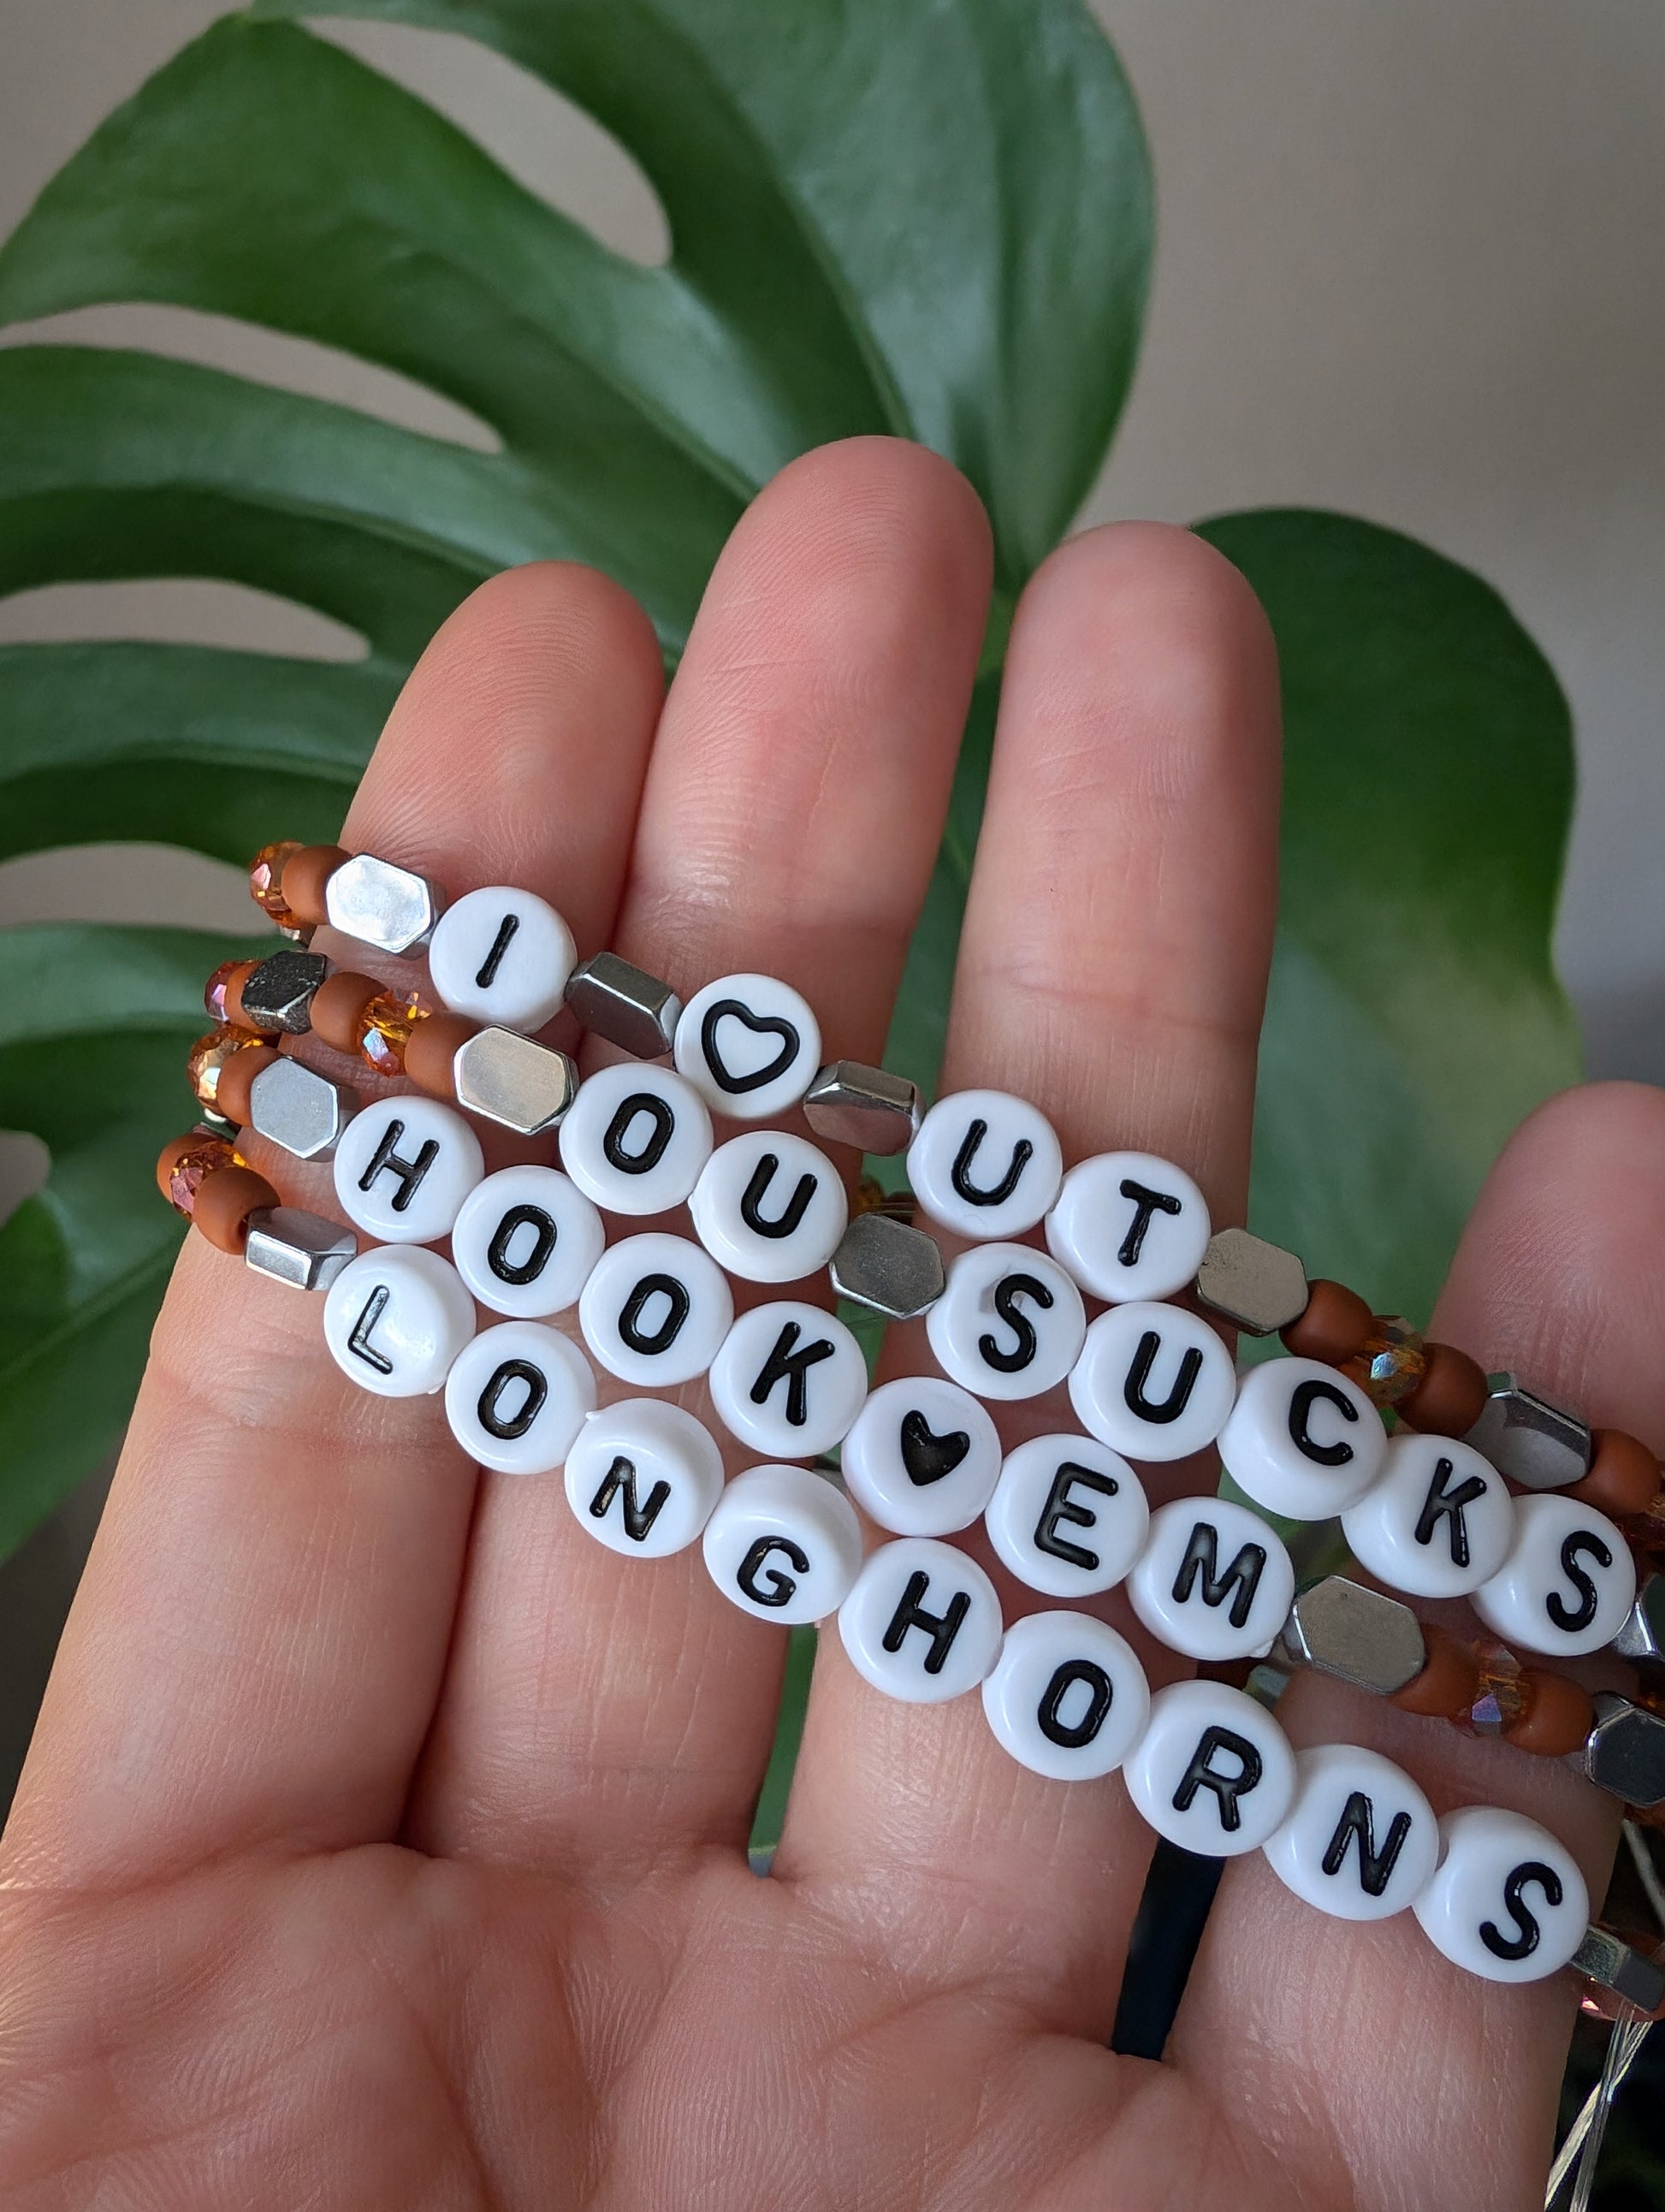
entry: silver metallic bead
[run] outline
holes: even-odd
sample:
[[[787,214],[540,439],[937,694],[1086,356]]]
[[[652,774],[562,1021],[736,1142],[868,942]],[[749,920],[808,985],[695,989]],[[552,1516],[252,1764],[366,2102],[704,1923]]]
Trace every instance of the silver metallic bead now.
[[[261,1069],[249,1084],[250,1127],[301,1159],[324,1161],[331,1158],[345,1127],[360,1106],[358,1094],[349,1086],[337,1084],[294,1059],[281,1055]]]
[[[848,1060],[839,1060],[820,1069],[802,1103],[805,1120],[818,1136],[875,1155],[896,1155],[908,1150],[919,1129],[924,1111],[918,1087],[910,1080],[885,1070]]]
[[[1593,1701],[1596,1718],[1582,1749],[1573,1756],[1590,1780],[1625,1802],[1648,1809],[1665,1802],[1665,1717],[1615,1692],[1597,1692]]]
[[[1610,1647],[1619,1655],[1638,1662],[1665,1662],[1665,1574],[1652,1573],[1641,1582],[1632,1611]]]
[[[852,1218],[830,1263],[830,1279],[836,1293],[895,1321],[916,1318],[927,1312],[943,1295],[946,1277],[941,1252],[934,1239],[924,1231],[878,1212],[866,1212]]]
[[[240,994],[244,1026],[265,1033],[303,1034],[310,1030],[310,1010],[313,996],[330,972],[331,963],[324,956],[288,946],[262,961],[246,981]]]
[[[1569,1964],[1600,1986],[1610,1990],[1644,2014],[1653,2015],[1665,2002],[1665,1959],[1638,1951],[1610,1929],[1590,1925]]]
[[[1513,1373],[1501,1372],[1488,1376],[1489,1403],[1464,1440],[1486,1457],[1498,1470],[1528,1489],[1542,1490],[1562,1488],[1580,1480],[1589,1470],[1592,1452],[1591,1432],[1583,1420],[1550,1404],[1519,1383]]]
[[[353,1230],[300,1208],[281,1206],[257,1210],[249,1216],[246,1257],[249,1267],[293,1287],[309,1291],[326,1289],[357,1255],[358,1241]]]
[[[1308,1306],[1309,1284],[1300,1257],[1238,1226],[1217,1231],[1208,1243],[1194,1285],[1199,1301],[1245,1332],[1258,1336],[1270,1335],[1299,1318]]]
[[[1342,1576],[1332,1576],[1312,1584],[1297,1595],[1273,1649],[1273,1657],[1286,1667],[1307,1666],[1381,1696],[1389,1696],[1416,1678],[1426,1663],[1426,1645],[1415,1613],[1401,1601]]]
[[[331,927],[368,945],[398,957],[414,957],[422,951],[445,904],[438,886],[414,872],[367,854],[350,857],[328,878],[325,890],[326,913]]]
[[[611,952],[604,951],[578,964],[566,984],[565,1002],[583,1027],[635,1057],[647,1059],[659,1057],[671,1051],[676,1027],[683,1010],[681,1000],[671,987]]]
[[[459,1106],[521,1134],[533,1134],[557,1125],[569,1109],[578,1086],[577,1071],[568,1055],[508,1030],[490,1025],[479,1030],[458,1048],[452,1063],[456,1099]]]

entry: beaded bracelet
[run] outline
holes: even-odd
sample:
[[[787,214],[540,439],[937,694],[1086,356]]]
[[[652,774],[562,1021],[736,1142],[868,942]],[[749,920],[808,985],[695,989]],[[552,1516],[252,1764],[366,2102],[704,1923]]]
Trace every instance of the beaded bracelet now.
[[[914,1085],[884,1070],[823,1059],[816,1017],[796,990],[758,973],[717,978],[689,999],[608,951],[580,963],[566,923],[534,894],[493,885],[447,903],[436,884],[375,856],[284,844],[256,856],[250,888],[290,945],[216,969],[204,995],[216,1027],[191,1049],[188,1073],[207,1119],[162,1152],[159,1183],[209,1241],[275,1279],[322,1292],[325,1344],[355,1383],[386,1397],[441,1392],[451,1429],[477,1463],[504,1473],[560,1473],[578,1524],[623,1556],[659,1558],[698,1543],[718,1588],[742,1609],[782,1625],[836,1619],[850,1660],[884,1694],[933,1703],[978,1688],[994,1735],[1023,1765],[1063,1781],[1121,1771],[1134,1804],[1160,1836],[1213,1856],[1260,1850],[1291,1891],[1339,1917],[1374,1920],[1408,1907],[1443,1954],[1487,1979],[1525,1982],[1575,1963],[1609,2004],[1638,2014],[1665,2006],[1665,1969],[1614,1931],[1592,1929],[1578,1867],[1553,1834],[1515,1812],[1468,1805],[1438,1819],[1408,1774],[1359,1746],[1293,1749],[1247,1672],[1305,1666],[1582,1770],[1644,1815],[1665,1807],[1661,1468],[1635,1438],[1599,1431],[1304,1269],[1298,1258],[1238,1228],[1214,1231],[1196,1183],[1169,1161],[1127,1150],[1066,1164],[1046,1117],[1009,1093],[966,1090],[925,1109]],[[731,1282],[801,1287],[812,1278],[889,1320],[921,1320],[936,1370],[872,1387],[858,1340],[823,1304],[781,1297],[736,1314]],[[1467,1646],[1382,1590],[1334,1575],[1304,1588],[1268,1515],[1339,1523],[1355,1559],[1378,1581],[1417,1597],[1468,1596],[1490,1635]],[[795,1109],[822,1142],[905,1158],[915,1200],[965,1247],[951,1261],[902,1200],[850,1205],[844,1176],[816,1142],[765,1123]],[[347,1226],[293,1206],[235,1149],[245,1127],[298,1158],[329,1162]],[[325,960],[307,942],[323,922],[390,956],[426,958],[436,1006]],[[1121,1586],[1143,1627],[1206,1671],[1152,1693],[1133,1646],[1079,1601]],[[1132,1462],[1170,1463],[1213,1448],[1244,1498],[1177,1498],[1151,1510]],[[1081,1427],[1003,1449],[989,1408],[1063,1386]],[[1057,1606],[1006,1624],[990,1577],[949,1539],[981,1519],[1003,1565]],[[304,1034],[415,1091],[362,1097],[281,1048]],[[487,1170],[470,1114],[530,1139],[557,1130],[560,1163]],[[1548,1665],[1610,1648],[1635,1662],[1637,1694],[1590,1693]],[[533,1037],[563,1012],[626,1057],[580,1079],[568,1054]],[[756,1461],[730,1480],[711,1428],[659,1392],[703,1378],[720,1424]],[[1209,1314],[1282,1343],[1287,1356],[1238,1371]],[[606,1231],[686,1207],[692,1235]],[[598,1367],[638,1394],[599,1406]],[[574,1307],[583,1348],[548,1323]],[[885,1535],[866,1557],[857,1504]],[[836,1449],[837,1479],[809,1463]],[[719,1143],[712,1115],[743,1126]]]

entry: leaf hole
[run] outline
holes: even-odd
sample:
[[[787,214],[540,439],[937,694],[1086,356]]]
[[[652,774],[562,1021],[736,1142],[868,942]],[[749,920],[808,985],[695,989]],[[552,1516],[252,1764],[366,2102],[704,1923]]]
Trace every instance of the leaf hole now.
[[[349,627],[294,601],[239,583],[193,577],[59,583],[22,591],[0,600],[0,644],[128,640],[210,646],[337,664],[356,662],[368,657],[367,641]]]
[[[222,935],[245,937],[258,933],[261,922],[249,898],[246,875],[237,867],[174,846],[137,841],[90,843],[31,852],[0,862],[0,925],[29,922],[109,922],[201,929]]]
[[[45,1143],[28,1132],[0,1131],[0,1225],[44,1186],[50,1170],[50,1155]]]

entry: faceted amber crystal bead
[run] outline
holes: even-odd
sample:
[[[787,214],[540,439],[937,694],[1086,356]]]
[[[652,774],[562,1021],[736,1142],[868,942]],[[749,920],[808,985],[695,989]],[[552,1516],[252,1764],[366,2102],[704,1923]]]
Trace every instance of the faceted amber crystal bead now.
[[[380,994],[364,1008],[359,1048],[360,1056],[376,1073],[392,1078],[403,1073],[404,1048],[415,1028],[431,1011],[415,992],[403,994]]]
[[[264,1040],[254,1033],[222,1025],[197,1040],[188,1054],[186,1066],[187,1079],[198,1103],[210,1109],[216,1107],[220,1069],[237,1053],[264,1046]]]
[[[1459,1717],[1458,1724],[1478,1735],[1499,1735],[1526,1717],[1530,1686],[1523,1682],[1521,1664],[1505,1646],[1490,1638],[1479,1638],[1472,1647],[1479,1666],[1479,1684],[1468,1713]]]
[[[1346,1363],[1343,1370],[1357,1382],[1377,1407],[1391,1407],[1411,1395],[1423,1377],[1427,1364],[1423,1337],[1409,1322],[1399,1316],[1373,1316],[1370,1333],[1356,1357]]]
[[[1625,1535],[1637,1555],[1639,1569],[1644,1573],[1650,1569],[1656,1571],[1665,1569],[1665,1498],[1657,1497],[1645,1512],[1626,1518],[1622,1523]]]
[[[197,1130],[183,1139],[172,1139],[158,1159],[157,1184],[175,1210],[188,1219],[192,1213],[197,1192],[209,1176],[224,1167],[240,1164],[230,1141]]]
[[[258,963],[252,960],[231,960],[221,963],[211,975],[204,989],[204,1005],[210,1019],[219,1025],[228,1025],[228,994],[235,981],[246,980]]]
[[[251,896],[264,914],[280,928],[295,928],[296,921],[280,893],[283,867],[290,856],[303,849],[298,840],[272,842],[262,848],[251,865],[249,880]]]

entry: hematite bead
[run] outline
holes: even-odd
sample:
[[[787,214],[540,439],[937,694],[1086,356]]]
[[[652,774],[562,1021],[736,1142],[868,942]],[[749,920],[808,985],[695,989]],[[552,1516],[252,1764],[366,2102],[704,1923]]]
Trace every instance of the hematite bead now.
[[[1417,1678],[1425,1666],[1426,1649],[1420,1625],[1410,1607],[1345,1577],[1333,1575],[1298,1593],[1275,1647],[1283,1663],[1311,1667],[1376,1694],[1387,1697]]]
[[[458,1048],[453,1064],[456,1100],[460,1106],[521,1134],[537,1133],[559,1124],[571,1106],[578,1087],[576,1068],[565,1053],[538,1044],[516,1032],[494,1026],[481,1029]]]
[[[238,997],[245,1025],[268,1033],[304,1034],[310,1029],[312,999],[329,974],[331,964],[324,956],[295,947],[285,947],[254,966],[243,979]]]
[[[245,1256],[249,1267],[291,1286],[307,1291],[327,1289],[357,1253],[357,1239],[352,1231],[324,1218],[298,1208],[281,1206],[257,1211],[249,1217]]]
[[[612,952],[604,951],[580,963],[572,971],[565,987],[565,1003],[584,1028],[635,1057],[650,1060],[671,1052],[683,1002],[671,987]]]
[[[1237,1226],[1216,1231],[1208,1243],[1194,1285],[1199,1301],[1249,1334],[1271,1334],[1297,1321],[1305,1310],[1310,1291],[1303,1266],[1298,1256]]]
[[[347,934],[397,957],[413,957],[422,951],[438,919],[444,900],[437,886],[414,872],[364,853],[350,857],[329,877],[325,893],[330,924]]]
[[[922,1116],[922,1103],[917,1086],[906,1078],[858,1062],[841,1060],[820,1068],[803,1101],[803,1112],[811,1127],[823,1139],[846,1144],[872,1155],[896,1155],[906,1151],[917,1133]]]
[[[1592,1782],[1626,1802],[1647,1809],[1665,1802],[1665,1717],[1618,1694],[1602,1692],[1594,1698],[1595,1722],[1578,1759],[1584,1772]]]
[[[1594,2016],[1605,2019],[1643,2017],[1658,2019],[1665,2009],[1665,1948],[1644,1949],[1611,1929],[1592,1924],[1569,1963],[1596,1986],[1582,2000],[1582,2009]]]
[[[295,1060],[281,1056],[261,1069],[249,1086],[250,1127],[300,1158],[322,1160],[331,1157],[343,1131],[360,1103],[357,1095],[348,1087],[337,1085]]]
[[[1638,1662],[1665,1662],[1665,1575],[1652,1573],[1642,1581],[1630,1615],[1614,1639],[1612,1648],[1618,1654]]]
[[[1465,1438],[1502,1473],[1533,1491],[1559,1489],[1579,1480],[1588,1470],[1592,1455],[1591,1432],[1583,1420],[1550,1404],[1519,1383],[1513,1373],[1501,1372],[1488,1376],[1490,1393],[1486,1407]]]

